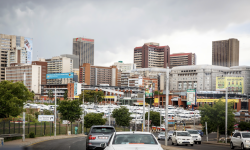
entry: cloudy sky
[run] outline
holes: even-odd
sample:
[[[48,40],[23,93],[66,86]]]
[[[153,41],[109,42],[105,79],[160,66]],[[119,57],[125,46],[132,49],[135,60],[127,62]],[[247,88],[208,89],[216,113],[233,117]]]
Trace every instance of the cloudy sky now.
[[[250,65],[250,0],[244,0],[237,1],[233,0],[161,0],[128,0],[124,1],[114,0],[91,0],[91,1],[77,0],[0,0],[0,33],[7,34],[19,35],[27,37],[32,37],[34,41],[33,45],[34,49],[33,58],[35,61],[37,57],[49,58],[63,54],[72,54],[72,42],[73,38],[80,37],[93,38],[95,41],[95,65],[101,65],[110,66],[115,62],[121,60],[127,63],[133,63],[133,51],[134,47],[141,46],[146,42],[157,42],[161,45],[170,45],[170,53],[187,52],[192,52],[197,54],[197,64],[212,64],[212,41],[236,38],[240,41],[240,65]]]

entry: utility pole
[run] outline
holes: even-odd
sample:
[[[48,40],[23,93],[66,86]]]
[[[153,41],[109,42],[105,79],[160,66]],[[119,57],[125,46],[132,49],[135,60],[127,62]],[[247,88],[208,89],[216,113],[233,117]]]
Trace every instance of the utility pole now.
[[[144,88],[143,95],[143,130],[142,130],[144,133],[145,125],[145,90]]]
[[[226,107],[225,110],[226,111],[225,114],[225,139],[226,139],[225,143],[227,143],[227,127],[228,113],[228,89],[226,86],[226,94],[225,107]]]
[[[22,140],[24,143],[25,139],[25,111],[23,111],[23,135]],[[26,74],[24,71],[24,86],[26,86]]]
[[[111,98],[110,100],[109,113],[109,127],[110,125],[110,121],[111,109]],[[110,91],[110,95],[111,97],[111,93]]]
[[[149,131],[149,123],[150,119],[149,121],[150,115],[150,106],[147,108],[149,108],[148,111],[148,133]]]
[[[56,138],[56,115],[57,117],[56,112],[57,98],[56,93],[56,87],[55,90],[55,102],[54,115],[54,135]]]
[[[169,88],[168,90],[169,84],[169,67],[167,67],[166,76],[166,95],[165,110],[165,140],[166,138],[165,143],[166,147],[168,143],[167,137],[168,131],[168,106],[169,96],[168,98],[169,94]]]
[[[83,109],[82,122],[82,134],[84,134],[84,112],[85,114],[84,105],[84,87],[83,90]]]

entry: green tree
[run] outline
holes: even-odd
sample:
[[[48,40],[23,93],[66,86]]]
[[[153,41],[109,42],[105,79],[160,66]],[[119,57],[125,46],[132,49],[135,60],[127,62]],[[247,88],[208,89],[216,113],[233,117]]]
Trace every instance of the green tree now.
[[[84,126],[87,128],[89,128],[94,125],[104,125],[106,121],[106,119],[101,118],[103,117],[103,113],[88,113],[88,114],[84,116]]]
[[[127,108],[123,106],[120,107],[122,108],[117,108],[113,110],[112,115],[114,119],[115,117],[116,124],[120,126],[129,126],[130,122],[132,119],[130,116],[131,114]]]
[[[15,117],[19,115],[23,110],[24,103],[28,100],[33,100],[34,94],[27,89],[22,82],[16,82],[14,83],[10,81],[5,80],[5,81],[0,82],[0,118],[3,118],[11,116]]]
[[[54,95],[53,96],[53,91],[51,90],[48,91],[48,96],[50,99],[51,101],[53,99]]]
[[[154,98],[145,98],[145,102],[149,104],[150,105],[150,109],[151,107],[154,102]],[[150,99],[151,101],[151,106],[150,103]]]
[[[61,117],[61,120],[67,120],[71,122],[75,122],[74,121],[79,119],[81,116],[83,112],[82,113],[82,108],[80,106],[82,103],[78,100],[64,100],[62,101],[61,101],[57,109],[58,109],[59,112]]]
[[[238,129],[239,127],[241,131],[250,130],[250,122],[245,122],[241,121],[238,126]]]
[[[207,122],[207,127],[208,133],[215,132],[217,132],[217,142],[219,142],[219,138],[220,134],[224,134],[225,132],[225,102],[222,102],[221,99],[215,103],[212,107],[207,104],[204,105],[199,108],[201,117],[201,123],[203,127],[204,132],[205,130],[205,122]],[[234,130],[234,126],[235,122],[236,122],[234,118],[234,114],[233,114],[235,111],[232,106],[233,106],[233,103],[228,103],[228,129],[227,133],[230,134]]]
[[[160,126],[160,113],[158,112],[150,111],[150,118],[149,119],[152,120],[151,125],[152,127],[152,125],[156,126]],[[147,120],[148,118],[148,112],[146,112],[145,115],[145,120]],[[162,119],[163,121],[163,116]]]
[[[68,98],[68,90],[66,90],[64,94],[64,100],[67,100]]]
[[[154,91],[154,95],[157,95],[160,94],[158,95],[162,94],[160,91]]]
[[[52,111],[44,109],[43,112],[44,115],[52,115],[53,114]]]
[[[57,98],[57,105],[61,104],[60,103],[60,98]]]
[[[84,101],[87,102],[93,102],[97,103],[98,102],[102,102],[104,98],[104,94],[103,91],[88,90],[84,90]],[[81,100],[82,102],[83,96],[83,91],[79,96],[79,100]]]

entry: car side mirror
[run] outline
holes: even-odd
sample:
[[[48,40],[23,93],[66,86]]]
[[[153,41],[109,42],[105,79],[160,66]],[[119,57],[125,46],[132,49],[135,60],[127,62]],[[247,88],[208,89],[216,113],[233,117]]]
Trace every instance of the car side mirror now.
[[[237,138],[242,138],[239,136],[237,136]]]
[[[106,143],[102,143],[100,144],[101,148],[106,148],[107,144],[106,146]]]

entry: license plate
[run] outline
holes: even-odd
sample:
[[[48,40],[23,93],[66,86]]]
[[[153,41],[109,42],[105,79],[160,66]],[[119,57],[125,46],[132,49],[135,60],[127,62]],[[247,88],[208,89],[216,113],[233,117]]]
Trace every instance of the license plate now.
[[[183,141],[183,143],[189,143],[189,141]]]
[[[108,139],[108,137],[98,137],[98,139]]]

